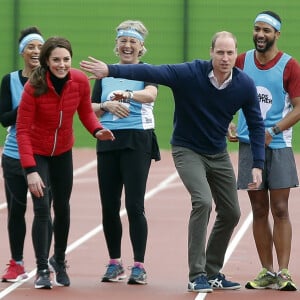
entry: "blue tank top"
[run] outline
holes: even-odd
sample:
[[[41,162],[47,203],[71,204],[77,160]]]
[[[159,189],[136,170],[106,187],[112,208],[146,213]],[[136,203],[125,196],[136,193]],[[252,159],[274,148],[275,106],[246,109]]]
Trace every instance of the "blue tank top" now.
[[[19,159],[20,158],[18,148],[16,137],[16,125],[12,125],[7,129],[8,133],[4,144],[3,153],[7,156],[8,156],[12,158]],[[24,87],[19,77],[19,71],[15,71],[15,72],[10,73],[10,87],[12,98],[12,108],[15,109],[19,105]]]
[[[103,126],[111,130],[134,129],[153,129],[155,125],[153,111],[154,103],[140,103],[131,99],[127,99],[131,100],[123,104],[130,108],[130,113],[128,117],[124,118],[119,118],[111,113],[108,112],[101,116],[101,122]],[[144,89],[144,82],[119,78],[108,77],[102,79],[102,89],[101,102],[106,102],[104,101],[110,100],[114,92],[118,90],[130,90],[135,91]]]
[[[246,53],[243,71],[247,73],[254,81],[257,89],[258,99],[264,123],[266,128],[272,127],[288,114],[293,108],[288,94],[285,90],[283,84],[283,78],[284,70],[288,61],[292,57],[284,53],[277,63],[272,68],[265,70],[261,70],[256,67],[254,59],[255,50],[251,50]],[[271,149],[278,149],[287,147],[291,147],[292,139],[292,128],[290,128],[273,137],[272,141],[269,146]],[[249,134],[248,129],[243,112],[239,110],[238,129],[237,131],[240,141],[249,143]]]

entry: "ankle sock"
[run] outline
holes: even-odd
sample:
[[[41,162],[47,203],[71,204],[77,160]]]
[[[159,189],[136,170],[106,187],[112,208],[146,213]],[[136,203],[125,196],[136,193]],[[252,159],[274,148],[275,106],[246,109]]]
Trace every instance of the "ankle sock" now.
[[[143,263],[139,262],[134,262],[134,267],[137,267],[143,269],[144,268]]]

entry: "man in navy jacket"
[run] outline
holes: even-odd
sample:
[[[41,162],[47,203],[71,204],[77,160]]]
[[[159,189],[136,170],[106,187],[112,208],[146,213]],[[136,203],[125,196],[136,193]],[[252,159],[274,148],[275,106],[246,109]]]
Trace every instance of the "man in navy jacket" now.
[[[232,33],[223,31],[217,33],[213,36],[210,50],[211,60],[196,60],[179,64],[166,64],[157,66],[144,64],[128,65],[108,65],[91,57],[86,61],[82,61],[80,65],[82,69],[93,74],[90,78],[102,78],[107,76],[152,82],[167,86],[172,89],[175,103],[174,120],[174,128],[171,140],[173,158],[176,168],[181,179],[191,196],[192,208],[189,221],[188,244],[189,276],[188,290],[195,292],[211,292],[215,289],[239,289],[241,285],[226,279],[220,271],[223,267],[225,254],[234,229],[240,219],[240,209],[238,200],[235,175],[227,149],[226,137],[229,124],[237,111],[241,109],[245,116],[249,130],[250,141],[253,159],[252,174],[252,182],[249,182],[248,189],[257,189],[262,181],[262,172],[265,157],[264,144],[265,131],[257,96],[256,88],[252,79],[239,69],[234,67],[237,56],[237,43],[236,38]],[[207,227],[212,207],[212,199],[214,200],[217,216],[206,247]]]

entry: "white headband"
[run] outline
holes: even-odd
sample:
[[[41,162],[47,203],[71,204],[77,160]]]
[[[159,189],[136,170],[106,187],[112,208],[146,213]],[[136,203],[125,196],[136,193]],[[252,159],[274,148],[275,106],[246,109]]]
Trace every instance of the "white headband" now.
[[[43,38],[40,34],[32,33],[33,34],[29,34],[24,37],[21,41],[19,45],[19,54],[21,54],[24,50],[26,46],[29,42],[33,40],[37,40],[41,42],[42,44],[44,43],[44,39]]]
[[[267,14],[259,14],[256,18],[254,23],[259,22],[263,22],[267,23],[272,26],[278,31],[280,31],[281,27],[281,23],[275,18]]]

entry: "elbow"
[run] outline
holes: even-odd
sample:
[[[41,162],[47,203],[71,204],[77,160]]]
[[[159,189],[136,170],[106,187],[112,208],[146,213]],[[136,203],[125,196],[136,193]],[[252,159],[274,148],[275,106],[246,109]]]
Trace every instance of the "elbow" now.
[[[146,102],[151,103],[155,102],[156,98],[157,98],[155,94],[155,96],[153,95],[151,95],[148,100],[148,101]]]
[[[147,100],[148,100],[147,103],[151,103],[155,102],[156,98],[157,100],[157,95],[158,95],[157,91],[154,93],[149,93],[149,96]]]
[[[0,118],[0,123],[2,126],[2,127],[6,128],[10,126],[10,124],[4,120]]]

